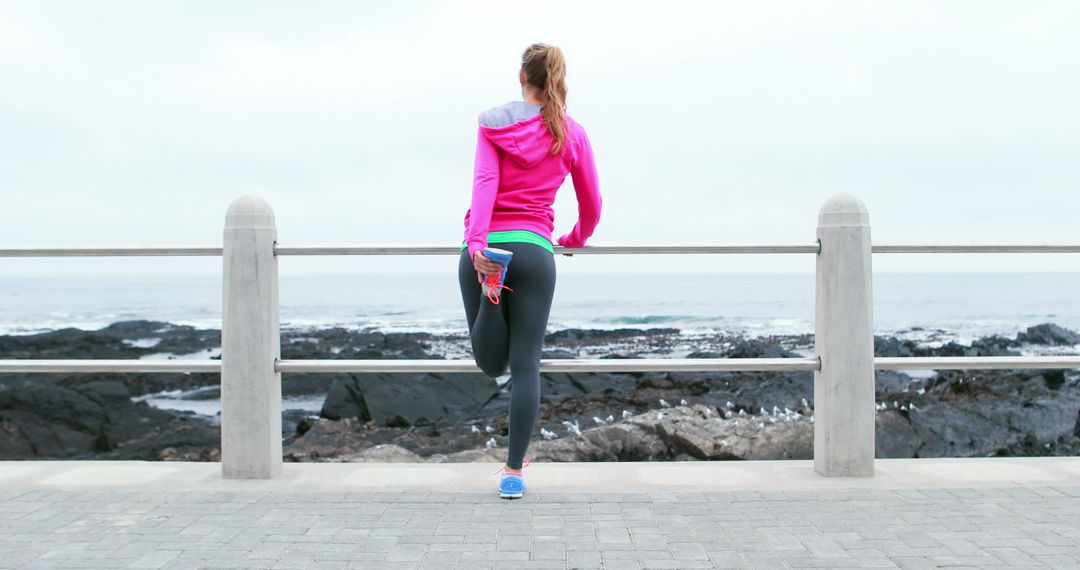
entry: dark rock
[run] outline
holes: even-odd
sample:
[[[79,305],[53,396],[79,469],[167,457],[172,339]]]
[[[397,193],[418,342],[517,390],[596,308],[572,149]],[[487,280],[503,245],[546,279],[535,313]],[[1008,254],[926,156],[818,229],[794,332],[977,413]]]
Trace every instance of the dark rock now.
[[[541,359],[574,359],[579,358],[577,354],[571,351],[565,349],[555,348],[557,349],[543,350],[542,351]]]
[[[1075,345],[1080,344],[1080,334],[1051,323],[1045,323],[1027,328],[1026,332],[1018,333],[1016,341],[1044,345]]]
[[[339,421],[331,421],[323,419],[315,420],[305,433],[283,446],[284,458],[291,461],[300,461],[317,460],[321,458],[349,455],[375,444],[363,430],[363,423],[354,418],[345,418]]]
[[[406,428],[411,425],[410,421],[405,417],[400,414],[394,414],[394,415],[386,419],[385,422],[386,427],[395,428]]]
[[[137,434],[134,438],[121,442],[115,450],[99,457],[103,459],[200,461],[220,461],[220,428],[198,419],[179,420],[175,425],[155,427]]]
[[[217,431],[199,420],[190,425],[191,416],[154,408],[143,402],[133,404],[123,382],[109,380],[93,381],[80,384],[70,381],[62,383],[34,378],[33,380],[7,381],[0,383],[0,432],[0,459],[23,459],[33,457],[69,458],[96,458],[97,454],[109,452],[108,458],[141,458],[150,456],[135,443],[152,437],[163,438],[176,431],[200,430],[205,427],[204,434]],[[200,441],[206,447],[219,446],[220,438],[210,435]]]
[[[758,339],[742,339],[729,349],[723,352],[723,356],[729,358],[798,358],[802,356],[790,351],[776,344],[768,343]]]
[[[298,436],[304,435],[314,424],[317,420],[316,418],[306,417],[299,420],[296,424],[295,434]]]
[[[658,435],[646,432],[641,426],[627,423],[618,423],[584,430],[581,436],[574,436],[547,441],[535,441],[531,444],[530,457],[537,461],[657,461],[669,459],[671,451]]]
[[[1065,370],[1045,370],[1041,375],[1045,380],[1047,387],[1052,390],[1059,390],[1066,382]]]
[[[557,347],[575,350],[581,348],[641,341],[642,344],[652,347],[661,344],[663,339],[669,337],[677,337],[680,331],[676,328],[653,328],[647,329],[623,328],[610,330],[602,329],[591,329],[570,328],[559,330],[545,335],[544,345],[552,349]]]
[[[884,392],[888,393],[897,392],[902,392],[915,386],[921,385],[921,382],[899,371],[883,370],[875,372],[875,388],[877,392]]]
[[[435,420],[446,419],[463,420],[477,415],[487,402],[498,395],[498,388],[493,379],[483,374],[369,373],[352,373],[338,378],[332,385],[320,414],[322,418],[333,419],[352,417],[382,425],[393,415],[400,414],[405,417],[418,417],[422,415]]]
[[[1018,356],[1022,354],[1018,351],[1010,348],[1019,345],[1015,340],[1006,338],[998,335],[995,335],[974,340],[971,345],[973,352],[972,356]]]
[[[912,423],[907,412],[896,409],[879,410],[875,417],[875,458],[913,458],[922,445],[922,441]]]
[[[288,439],[299,434],[310,426],[310,412],[304,410],[290,409],[283,409],[281,424],[283,438]]]
[[[922,356],[917,353],[918,349],[914,343],[908,340],[900,339],[891,336],[887,337],[874,335],[874,355],[880,357],[903,357]]]
[[[712,351],[694,351],[687,354],[685,358],[723,358],[724,354],[720,352]]]

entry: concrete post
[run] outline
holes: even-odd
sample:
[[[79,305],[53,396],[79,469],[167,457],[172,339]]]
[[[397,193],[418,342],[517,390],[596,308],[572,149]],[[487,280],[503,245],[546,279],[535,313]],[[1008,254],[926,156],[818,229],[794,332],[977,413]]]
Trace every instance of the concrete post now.
[[[273,249],[277,238],[274,213],[267,202],[256,196],[244,196],[232,202],[227,211],[223,245],[223,303],[221,393],[221,455],[224,478],[254,478],[267,479],[279,476],[282,470],[281,377],[275,370],[276,360],[280,358],[278,263]]]
[[[816,260],[815,347],[821,366],[814,379],[814,471],[825,476],[870,477],[874,476],[875,438],[875,390],[873,341],[871,241],[868,211],[858,198],[845,194],[837,194],[828,199],[820,208],[817,235],[821,248]]]

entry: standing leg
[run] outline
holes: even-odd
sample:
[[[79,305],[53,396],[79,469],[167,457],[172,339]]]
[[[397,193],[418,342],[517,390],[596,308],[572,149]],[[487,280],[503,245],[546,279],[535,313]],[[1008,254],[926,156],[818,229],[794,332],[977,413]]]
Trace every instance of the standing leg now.
[[[509,332],[509,363],[511,374],[511,396],[509,416],[509,444],[507,466],[513,470],[520,470],[533,433],[540,406],[540,383],[539,368],[545,334],[556,282],[556,268],[554,256],[540,245],[524,242],[501,243],[502,248],[513,251],[514,255],[505,282],[511,290],[503,296],[508,309]]]
[[[466,251],[461,252],[458,270],[459,283],[469,329],[473,353],[477,364],[485,374],[495,378],[506,372],[509,355],[509,332],[506,313],[504,294],[499,305],[493,303],[483,294],[476,270]],[[513,259],[507,272],[507,278],[514,270],[516,259]]]

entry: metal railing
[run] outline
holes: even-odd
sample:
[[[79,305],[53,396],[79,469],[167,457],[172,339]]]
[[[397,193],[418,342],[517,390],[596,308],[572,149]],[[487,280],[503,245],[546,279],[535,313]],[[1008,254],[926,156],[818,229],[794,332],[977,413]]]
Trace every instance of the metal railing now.
[[[597,245],[584,248],[571,248],[555,245],[556,253],[595,254],[816,254],[821,250],[818,242],[796,244],[684,244],[662,245]],[[80,247],[18,247],[0,248],[0,257],[100,257],[147,256],[223,256],[223,247],[217,246],[116,246],[100,247],[84,246]],[[900,244],[881,243],[872,245],[872,253],[892,254],[899,253],[1080,253],[1080,245],[1074,244]],[[460,254],[460,246],[430,245],[280,245],[275,243],[274,250],[275,255],[431,255]]]
[[[874,457],[874,370],[928,369],[1080,368],[1080,356],[936,357],[873,357],[871,253],[1080,253],[1080,244],[871,244],[868,212],[860,200],[844,193],[831,197],[819,211],[816,242],[788,244],[601,245],[578,248],[555,247],[556,253],[591,254],[813,254],[817,257],[815,291],[815,358],[541,359],[539,372],[758,371],[815,372],[814,471],[826,476],[873,476]],[[482,372],[472,360],[280,360],[278,284],[278,257],[287,255],[460,255],[459,246],[431,245],[278,245],[274,212],[262,198],[247,196],[235,200],[227,211],[223,246],[89,247],[42,247],[0,248],[0,257],[166,256],[222,256],[224,293],[221,361],[89,360],[0,359],[0,373],[192,372],[221,374],[221,426],[223,475],[235,478],[274,478],[281,474],[281,373],[400,372]]]

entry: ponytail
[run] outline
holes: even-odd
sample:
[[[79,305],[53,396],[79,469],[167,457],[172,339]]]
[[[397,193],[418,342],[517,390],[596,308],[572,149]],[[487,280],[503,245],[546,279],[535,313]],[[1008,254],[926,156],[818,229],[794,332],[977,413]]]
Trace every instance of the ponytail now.
[[[565,62],[562,51],[555,46],[539,43],[530,45],[524,52],[522,67],[526,72],[527,82],[537,88],[542,90],[545,95],[545,101],[541,111],[543,121],[555,140],[551,154],[557,154],[562,151],[566,136],[565,108],[567,95]]]

